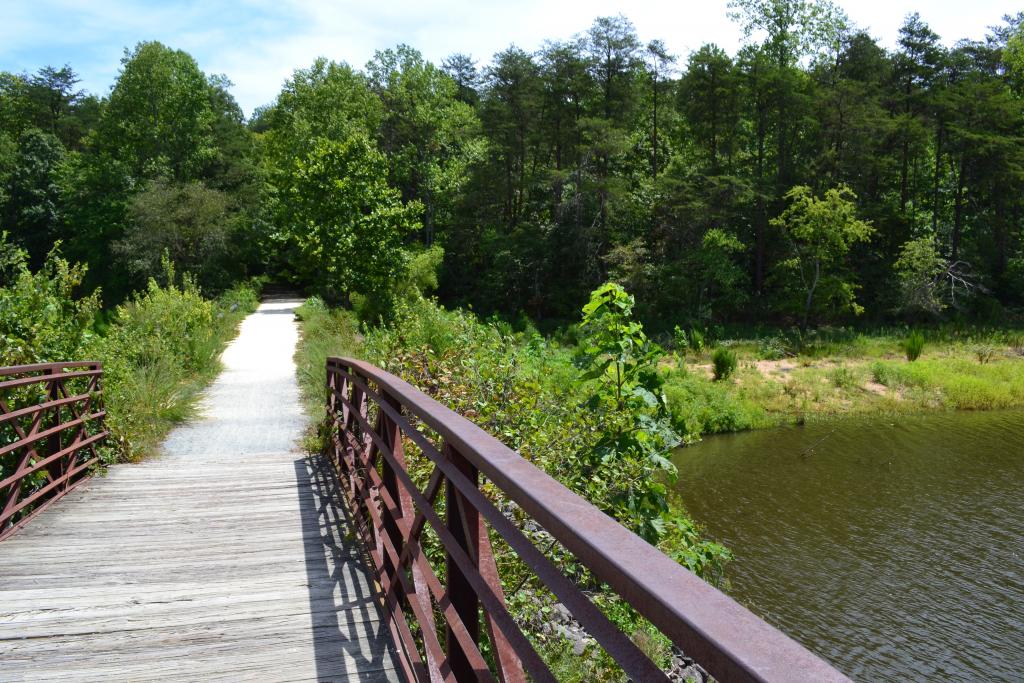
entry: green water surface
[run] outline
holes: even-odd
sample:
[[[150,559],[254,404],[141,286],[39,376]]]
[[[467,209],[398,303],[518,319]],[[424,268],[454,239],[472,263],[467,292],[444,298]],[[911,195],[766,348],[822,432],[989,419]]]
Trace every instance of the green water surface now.
[[[728,569],[732,596],[857,680],[1024,681],[1024,412],[948,413],[893,419],[856,420],[713,437],[677,452],[675,460],[680,469],[679,490],[690,514],[705,525],[709,535],[731,547],[736,557]]]

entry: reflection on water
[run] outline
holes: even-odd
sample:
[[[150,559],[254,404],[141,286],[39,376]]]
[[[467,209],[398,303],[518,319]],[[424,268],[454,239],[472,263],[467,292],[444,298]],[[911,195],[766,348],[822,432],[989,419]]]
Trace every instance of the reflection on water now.
[[[727,544],[737,556],[729,568],[733,596],[857,680],[1024,680],[1024,412],[946,414],[872,421],[858,420],[715,437],[676,453],[682,498],[689,512],[706,526],[710,536]]]

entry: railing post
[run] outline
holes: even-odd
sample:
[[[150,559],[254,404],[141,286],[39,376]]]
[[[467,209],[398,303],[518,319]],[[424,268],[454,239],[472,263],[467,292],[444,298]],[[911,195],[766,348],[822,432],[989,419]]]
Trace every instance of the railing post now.
[[[325,445],[325,454],[340,472],[344,472],[343,446],[342,441],[344,425],[344,420],[340,420],[338,415],[339,395],[347,397],[347,378],[343,377],[336,366],[334,366],[328,361],[326,367],[326,376],[325,383],[327,392],[326,401],[326,414],[327,422],[325,426],[327,443]]]
[[[449,480],[446,484],[446,525],[458,544],[466,553],[475,565],[479,562],[479,512],[467,503]],[[478,645],[480,641],[479,617],[480,603],[475,591],[450,555],[446,553],[447,590],[451,603],[466,628],[473,643]],[[477,676],[450,627],[446,626],[447,657],[453,674],[458,681],[476,680]],[[444,457],[454,464],[469,480],[474,486],[478,486],[478,470],[449,444],[445,444],[442,452]]]
[[[326,401],[326,405],[327,415],[331,422],[336,422],[336,407],[337,399],[335,394],[335,390],[339,390],[337,386],[338,371],[328,362],[326,370],[326,388],[327,392]]]
[[[405,498],[409,497],[399,486],[397,476],[388,458],[381,458],[381,476],[383,485],[397,509],[397,516],[400,520],[406,513]],[[400,427],[381,410],[379,414],[379,433],[397,462],[404,465],[404,455]],[[396,551],[401,554],[403,548],[403,541],[398,519],[392,519],[390,514],[384,514],[384,530]],[[382,399],[397,412],[401,413],[401,403],[385,391],[381,390]],[[385,570],[397,578],[397,569],[393,564],[390,557],[385,555]],[[398,590],[401,595],[401,586]]]
[[[59,380],[55,375],[54,368],[50,367],[44,370],[43,374],[47,376],[47,400],[53,401],[60,398]],[[63,457],[47,466],[47,471],[52,482],[58,479],[65,473],[68,458]],[[43,458],[61,451],[61,432],[59,431],[47,438],[46,453],[40,454]],[[61,424],[61,407],[57,406],[50,409],[51,421],[50,427],[55,427]],[[63,487],[57,487],[67,489],[67,481]],[[58,369],[55,373],[59,374],[63,372]]]

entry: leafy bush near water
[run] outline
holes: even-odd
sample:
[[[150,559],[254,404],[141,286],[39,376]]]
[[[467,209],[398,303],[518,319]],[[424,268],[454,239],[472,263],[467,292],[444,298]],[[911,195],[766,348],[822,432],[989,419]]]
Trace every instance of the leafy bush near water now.
[[[737,357],[735,352],[725,347],[718,347],[712,356],[713,370],[715,380],[719,381],[724,380],[731,376],[735,371],[737,366]]]
[[[702,435],[743,431],[772,424],[762,408],[753,403],[735,395],[726,386],[686,372],[674,372],[669,374],[664,387],[674,427],[682,434],[686,442],[698,441]]]

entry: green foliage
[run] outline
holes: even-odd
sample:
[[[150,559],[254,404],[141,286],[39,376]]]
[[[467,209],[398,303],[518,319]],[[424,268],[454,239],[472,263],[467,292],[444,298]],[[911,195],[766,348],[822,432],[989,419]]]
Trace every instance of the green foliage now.
[[[765,360],[778,360],[792,354],[789,340],[781,334],[765,337],[759,341],[759,357]]]
[[[986,344],[979,344],[974,347],[974,354],[980,364],[985,364],[992,361],[996,354],[996,350],[992,345]]]
[[[802,295],[802,327],[806,328],[814,305],[850,310],[857,315],[863,311],[854,298],[855,284],[842,268],[844,258],[855,243],[868,241],[875,230],[870,225],[856,217],[855,195],[848,187],[842,186],[827,190],[823,198],[816,198],[807,186],[795,186],[785,196],[789,206],[770,224],[785,234],[792,252],[791,258],[781,261],[778,266],[780,279]]]
[[[737,357],[734,351],[723,346],[719,346],[713,354],[712,359],[714,377],[716,381],[721,381],[727,379],[735,372],[737,365]]]
[[[852,389],[858,386],[857,378],[853,371],[848,367],[841,365],[828,372],[829,379],[836,388],[845,389]]]
[[[917,360],[920,356],[925,345],[925,338],[923,333],[917,330],[913,330],[905,341],[903,347],[907,360],[912,362]]]
[[[111,92],[95,137],[95,144],[136,178],[153,178],[167,175],[179,181],[195,180],[216,155],[213,127],[215,116],[211,107],[208,80],[190,55],[155,41],[138,43],[132,51],[125,50],[118,80]]]
[[[71,264],[60,256],[58,248],[54,247],[41,269],[33,273],[29,268],[24,252],[10,246],[6,241],[6,233],[0,233],[0,356],[5,366],[79,359],[78,351],[90,339],[92,322],[100,304],[98,292],[82,298],[75,298],[74,293],[85,275],[85,267]]]
[[[142,282],[162,274],[161,259],[166,256],[184,272],[192,275],[207,290],[219,290],[227,285],[233,273],[238,274],[229,252],[234,221],[230,198],[226,193],[211,189],[199,182],[177,183],[163,179],[153,181],[130,201],[128,211],[131,222],[123,237],[113,244],[114,252]]]
[[[165,246],[185,271],[197,272],[183,247],[143,244],[149,231],[133,213],[158,178],[185,188],[197,183],[230,199],[229,273],[213,286],[208,264],[198,273],[203,288],[220,287],[237,275],[265,271],[311,291],[321,288],[319,264],[297,237],[309,227],[294,220],[296,170],[313,160],[324,140],[341,145],[359,137],[384,157],[380,176],[405,206],[421,206],[398,245],[411,252],[441,244],[445,251],[437,290],[445,301],[470,304],[486,314],[527,314],[549,329],[572,318],[591,288],[610,274],[638,297],[637,315],[651,331],[755,321],[804,327],[864,311],[879,317],[955,307],[955,316],[1016,316],[1024,303],[1020,246],[1024,173],[1020,150],[1024,105],[1020,75],[1021,17],[1009,16],[982,41],[965,41],[948,49],[918,15],[909,15],[892,50],[852,27],[834,5],[825,2],[741,0],[729,8],[747,41],[734,55],[712,45],[699,46],[676,73],[661,40],[641,41],[627,17],[598,17],[578,39],[547,44],[535,54],[511,47],[479,66],[466,55],[453,55],[439,68],[409,45],[380,50],[362,70],[323,59],[293,73],[274,102],[246,120],[225,77],[204,74],[189,54],[149,41],[129,48],[108,97],[86,94],[70,65],[44,67],[33,73],[0,73],[0,220],[37,267],[58,238],[72,259],[91,265],[85,285],[101,286],[110,303],[120,301],[157,269],[155,257]],[[353,299],[368,320],[386,313],[399,293],[321,290],[331,300]],[[224,221],[206,214],[195,221],[200,245],[223,244]],[[343,168],[324,168],[303,201],[330,196],[323,182],[342,179]],[[400,266],[403,256],[389,246],[377,251]],[[875,231],[866,242],[867,218]]]
[[[436,244],[429,248],[412,250],[405,265],[404,272],[396,276],[383,296],[354,293],[350,295],[354,310],[359,320],[371,324],[390,316],[391,307],[395,301],[413,302],[430,294],[438,287],[438,275],[444,256],[444,249]]]
[[[764,410],[754,403],[738,396],[727,388],[727,384],[710,381],[693,373],[673,372],[668,376],[664,387],[674,427],[679,433],[683,434],[687,442],[698,441],[702,435],[742,431],[769,426],[775,423],[765,415]]]
[[[738,259],[746,247],[737,237],[719,228],[712,228],[705,233],[701,243],[701,247],[697,253],[701,278],[698,306],[702,316],[708,319],[713,318],[712,304],[727,310],[735,310],[747,301],[746,288],[750,279]]]
[[[848,27],[848,20],[840,7],[826,0],[731,0],[728,4],[730,18],[740,24],[745,38],[749,39],[754,34],[765,34],[765,47],[780,66],[791,66],[802,57],[820,50],[834,49]]]
[[[619,285],[608,283],[594,291],[583,309],[581,352],[575,363],[583,370],[582,380],[591,382],[592,392],[586,404],[601,426],[600,436],[592,448],[578,455],[579,481],[589,482],[589,486],[607,489],[598,496],[609,513],[655,545],[667,532],[667,525],[674,522],[667,500],[667,486],[675,481],[676,471],[668,457],[670,450],[681,441],[672,428],[656,364],[662,352],[646,338],[640,323],[632,320],[633,298]]]
[[[472,108],[457,98],[458,91],[455,82],[441,70],[423,58],[421,53],[407,45],[400,45],[393,49],[378,51],[367,65],[367,75],[370,88],[379,97],[384,109],[384,116],[378,131],[380,146],[389,153],[388,178],[391,184],[401,191],[403,198],[418,200],[425,206],[422,223],[424,244],[432,246],[438,227],[450,227],[459,196],[467,180],[469,164],[482,156],[483,145],[478,136],[478,120]]]
[[[295,312],[300,321],[301,342],[297,345],[295,358],[299,383],[303,399],[310,414],[316,414],[324,409],[324,369],[329,356],[354,356],[361,340],[358,330],[358,323],[350,311],[329,308],[321,298],[315,296],[306,300]]]
[[[403,237],[418,227],[417,217],[422,209],[417,202],[403,203],[398,192],[386,184],[386,160],[365,137],[355,135],[341,142],[320,138],[306,157],[296,161],[289,178],[287,192],[289,203],[284,215],[284,228],[303,259],[301,269],[308,281],[316,282],[325,293],[338,300],[354,292],[376,299],[378,310],[389,311],[393,295],[393,282],[405,272],[407,257],[402,245]]]
[[[673,342],[674,348],[678,351],[685,352],[689,345],[689,341],[685,330],[681,329],[679,325],[675,325],[673,331]]]
[[[61,183],[66,153],[65,149],[54,135],[35,128],[29,128],[19,136],[3,191],[6,196],[6,205],[0,217],[4,224],[11,226],[13,230],[11,237],[28,251],[34,263],[41,263],[62,233],[63,208],[61,200]]]
[[[370,92],[366,78],[348,65],[318,58],[310,68],[296,70],[286,82],[273,105],[257,111],[254,122],[257,129],[266,131],[267,159],[272,165],[272,172],[288,171],[290,160],[308,155],[321,137],[340,142],[355,134],[371,136],[378,130],[383,114],[382,102]]]
[[[901,308],[908,310],[920,310],[935,314],[940,312],[947,306],[939,291],[940,279],[947,269],[947,264],[939,253],[934,239],[930,237],[922,237],[906,242],[901,248],[899,258],[895,261],[894,266],[901,290]]]
[[[697,328],[692,328],[689,335],[690,347],[693,351],[699,354],[702,353],[705,347],[705,336],[704,332]]]

